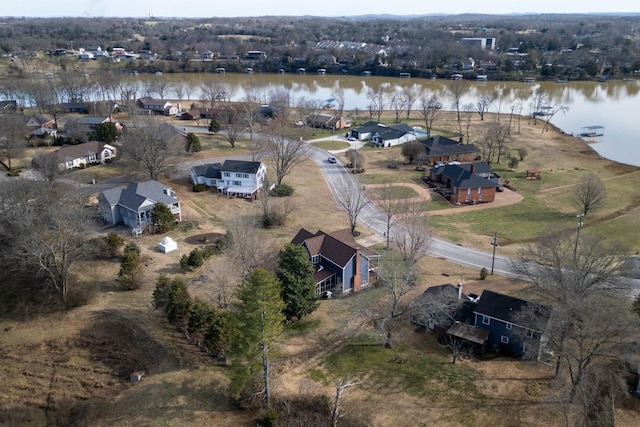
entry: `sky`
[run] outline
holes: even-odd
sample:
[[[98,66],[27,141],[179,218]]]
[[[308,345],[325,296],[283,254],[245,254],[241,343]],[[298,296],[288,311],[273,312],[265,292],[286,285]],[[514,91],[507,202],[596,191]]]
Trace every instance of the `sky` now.
[[[636,0],[537,0],[533,1],[517,0],[457,0],[453,1],[405,0],[396,2],[388,0],[201,0],[181,1],[177,0],[1,0],[0,17],[96,17],[100,16],[117,17],[198,17],[281,16],[352,16],[372,14],[417,15],[442,13],[449,14],[474,13],[497,14],[524,13],[598,13],[629,12],[640,13],[640,3]]]

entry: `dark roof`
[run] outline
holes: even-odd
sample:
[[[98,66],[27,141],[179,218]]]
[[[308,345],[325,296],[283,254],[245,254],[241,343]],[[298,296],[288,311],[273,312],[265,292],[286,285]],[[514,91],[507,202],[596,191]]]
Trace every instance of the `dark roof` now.
[[[222,166],[222,170],[226,172],[248,173],[253,174],[257,173],[262,163],[260,162],[245,161],[239,160],[225,160]]]
[[[76,122],[80,124],[89,125],[98,125],[108,120],[108,117],[90,116],[85,116],[87,117],[82,117],[77,119]]]
[[[222,163],[216,163],[212,164],[199,165],[195,166],[192,169],[197,176],[202,176],[207,178],[211,178],[220,179],[221,177],[221,173]]]
[[[546,324],[549,319],[551,311],[550,307],[548,307],[521,299],[498,293],[488,290],[484,290],[476,306],[475,312],[479,314],[484,315],[507,322],[523,326],[538,331],[545,328],[542,325]],[[532,310],[531,316],[525,312],[529,309]]]
[[[490,173],[491,171],[490,167],[484,161],[472,164],[449,165],[449,164],[435,168],[435,175],[441,175],[446,177],[451,181],[453,186],[459,189],[492,187],[496,185],[496,182],[480,176],[476,175],[476,173]],[[480,165],[479,170],[473,173],[470,171],[472,165]],[[486,167],[482,166],[483,163]]]
[[[380,128],[374,131],[373,135],[378,135],[380,139],[385,140],[391,140],[400,138],[409,132],[403,130],[391,128],[384,128],[380,127]]]
[[[380,130],[385,128],[387,127],[374,121],[368,121],[361,126],[355,129],[357,132],[362,133],[376,132],[380,132]]]
[[[96,141],[90,141],[85,143],[74,145],[65,145],[53,153],[52,154],[56,156],[59,161],[64,162],[81,158],[87,157],[91,155],[95,155],[102,151],[107,143]]]
[[[303,228],[296,235],[292,240],[292,244],[299,244],[304,245],[311,256],[320,255],[343,268],[356,254],[356,250],[360,250],[361,255],[368,257],[372,257],[379,256],[376,252],[368,248],[364,248],[357,245],[353,236],[347,237],[345,231],[343,230],[328,234],[320,230],[315,235]]]
[[[177,197],[166,194],[167,186],[154,180],[143,182],[134,182],[125,187],[117,187],[103,191],[102,194],[111,205],[119,205],[137,212],[143,203],[149,200],[155,203],[160,202],[169,205],[179,202]]]
[[[436,135],[420,142],[425,146],[427,155],[431,157],[435,156],[452,155],[458,154],[477,153],[477,148],[472,144],[463,144],[458,141],[455,141],[448,138]]]
[[[17,101],[15,100],[6,100],[4,101],[0,101],[0,111],[3,112],[11,111],[14,112],[17,110]]]
[[[407,133],[411,133],[415,132],[413,128],[410,126],[406,124],[398,124],[388,127],[391,129],[399,130],[404,132]]]

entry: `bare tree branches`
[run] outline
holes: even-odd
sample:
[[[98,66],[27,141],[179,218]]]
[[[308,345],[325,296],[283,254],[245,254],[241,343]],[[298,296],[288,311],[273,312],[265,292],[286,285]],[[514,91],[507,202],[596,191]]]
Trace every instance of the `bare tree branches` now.
[[[138,122],[134,126],[129,127],[122,148],[124,155],[129,157],[133,162],[137,164],[141,171],[151,179],[158,179],[161,174],[168,172],[175,163],[185,144],[174,141],[182,138],[171,125],[164,123],[160,124],[149,119]]]
[[[605,186],[598,176],[594,174],[589,174],[582,177],[578,185],[574,194],[574,204],[579,210],[585,216],[591,211],[601,206],[605,202],[607,195]]]
[[[283,130],[279,126],[275,126],[267,132],[265,136],[265,144],[266,156],[271,160],[276,176],[276,185],[281,185],[285,177],[290,174],[293,168],[304,162],[309,157],[309,147],[301,138],[298,140],[292,140],[288,139]]]
[[[353,386],[358,385],[363,382],[358,380],[353,380],[349,378],[344,379],[340,378],[336,387],[336,392],[332,407],[331,408],[331,422],[332,427],[337,427],[338,420],[345,415],[344,402],[344,395],[347,390]]]
[[[420,113],[425,123],[426,130],[428,135],[430,136],[434,125],[441,116],[442,110],[442,105],[439,100],[437,96],[433,95],[429,97],[421,97],[421,108]]]
[[[342,182],[340,189],[340,193],[338,197],[338,203],[347,213],[349,220],[349,226],[351,234],[355,236],[355,231],[358,217],[362,211],[370,202],[366,196],[364,190],[360,185],[356,179],[352,180],[348,175]]]

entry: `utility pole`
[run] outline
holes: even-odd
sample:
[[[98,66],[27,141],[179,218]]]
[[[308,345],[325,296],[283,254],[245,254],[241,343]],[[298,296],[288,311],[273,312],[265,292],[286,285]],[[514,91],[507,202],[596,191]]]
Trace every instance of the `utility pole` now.
[[[584,224],[583,219],[585,215],[586,214],[582,213],[575,216],[578,218],[577,230],[576,239],[574,249],[574,262],[577,256],[577,252],[579,237],[580,232],[581,228],[583,228]]]
[[[493,235],[492,241],[491,244],[493,247],[492,263],[491,268],[491,275],[495,274],[494,273],[495,256],[496,248],[497,244],[498,246],[497,239],[497,231],[495,231]]]

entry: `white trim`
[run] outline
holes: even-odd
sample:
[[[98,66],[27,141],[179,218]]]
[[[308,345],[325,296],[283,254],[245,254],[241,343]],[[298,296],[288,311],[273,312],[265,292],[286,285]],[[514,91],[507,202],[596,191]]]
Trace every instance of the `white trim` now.
[[[506,344],[510,343],[509,342],[509,337],[504,335],[502,336],[501,337],[501,343]]]
[[[506,322],[506,328],[507,330],[511,330],[513,325],[512,323],[508,322]]]
[[[487,316],[482,315],[483,319],[482,318],[482,323],[486,325],[490,325],[490,318]]]

